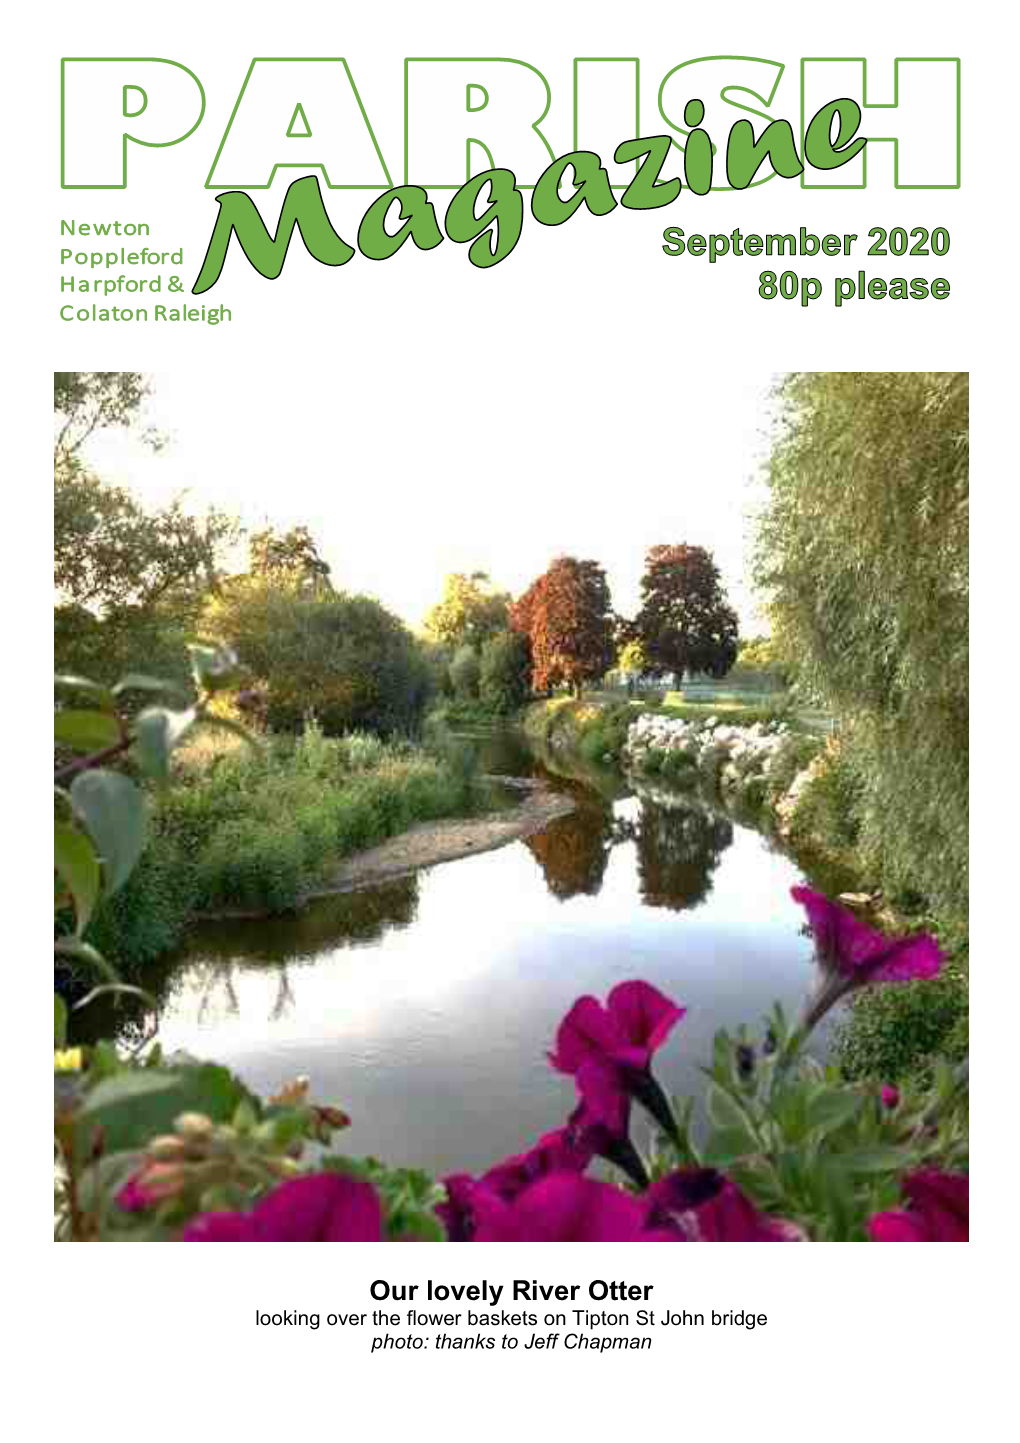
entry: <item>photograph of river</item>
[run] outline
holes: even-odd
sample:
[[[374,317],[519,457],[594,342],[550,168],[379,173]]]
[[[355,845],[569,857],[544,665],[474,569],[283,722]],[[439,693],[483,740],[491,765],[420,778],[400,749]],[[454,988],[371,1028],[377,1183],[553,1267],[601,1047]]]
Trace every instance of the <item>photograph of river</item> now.
[[[488,445],[483,375],[473,378],[465,454],[487,458],[484,507],[475,471],[429,452],[415,471],[348,405],[344,450],[335,450],[337,401],[329,375],[225,374],[211,405],[207,378],[194,373],[54,373],[55,929],[54,1064],[58,1238],[77,1241],[818,1241],[953,1240],[968,1235],[969,378],[965,372],[745,372],[719,394],[711,376],[687,376],[686,402],[706,423],[685,436],[682,466],[667,430],[652,434],[637,470],[629,438],[549,429],[540,459]],[[404,398],[411,429],[432,427],[452,399],[431,374]],[[647,382],[664,406],[673,403],[665,373]],[[588,405],[583,374],[565,384]]]

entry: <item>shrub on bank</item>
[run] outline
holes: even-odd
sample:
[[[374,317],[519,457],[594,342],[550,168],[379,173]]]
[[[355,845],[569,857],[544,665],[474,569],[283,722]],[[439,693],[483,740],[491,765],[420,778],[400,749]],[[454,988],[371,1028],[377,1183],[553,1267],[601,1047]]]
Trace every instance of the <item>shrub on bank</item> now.
[[[248,680],[249,705],[243,713],[248,721],[258,721],[273,733],[301,733],[309,708],[313,709],[324,731],[335,738],[355,729],[389,737],[416,729],[434,687],[432,660],[400,620],[371,597],[341,593],[310,593],[284,588],[259,576],[242,576],[225,581],[219,593],[208,600],[202,622],[207,634],[235,648]]]
[[[466,813],[473,807],[474,767],[464,749],[438,743],[431,752],[402,741],[384,743],[375,735],[355,733],[332,740],[311,723],[300,738],[269,738],[257,753],[243,747],[183,757],[174,787],[158,796],[154,808],[151,843],[144,860],[123,889],[97,909],[88,937],[119,965],[136,968],[175,945],[193,913],[229,910],[280,912],[294,907],[340,860],[383,841],[417,823]]]
[[[603,763],[619,761],[636,708],[627,702],[609,703],[586,701],[563,696],[537,703],[529,708],[523,719],[524,730],[530,736],[554,750],[578,753],[590,762]]]
[[[914,1077],[922,1080],[930,1076],[934,1057],[943,1057],[952,1062],[962,1061],[968,1054],[969,994],[965,945],[958,941],[948,964],[929,985],[910,984],[903,987],[862,994],[853,1001],[851,1017],[836,1031],[835,1054],[843,1074],[852,1079],[882,1077],[894,1083]],[[952,938],[945,944],[952,949]]]

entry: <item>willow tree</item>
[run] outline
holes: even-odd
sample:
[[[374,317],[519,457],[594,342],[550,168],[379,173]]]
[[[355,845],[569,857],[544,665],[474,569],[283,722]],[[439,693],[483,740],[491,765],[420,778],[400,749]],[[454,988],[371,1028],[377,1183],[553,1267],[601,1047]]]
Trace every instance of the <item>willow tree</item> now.
[[[967,373],[795,373],[783,383],[768,475],[768,502],[759,523],[755,570],[788,646],[797,651],[799,676],[837,715],[860,787],[858,807],[862,847],[886,885],[919,892],[937,906],[964,913],[968,895],[968,574],[969,394]]]

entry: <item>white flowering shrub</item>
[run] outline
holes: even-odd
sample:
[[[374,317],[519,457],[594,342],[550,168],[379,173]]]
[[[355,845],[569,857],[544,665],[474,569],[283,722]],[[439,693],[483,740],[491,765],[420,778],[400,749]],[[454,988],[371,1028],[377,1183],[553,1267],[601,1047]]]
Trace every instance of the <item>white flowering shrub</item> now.
[[[635,775],[662,775],[674,783],[703,784],[726,800],[758,812],[770,801],[782,829],[788,825],[798,798],[809,781],[822,743],[792,731],[785,721],[758,722],[746,727],[720,722],[716,716],[691,721],[658,714],[641,714],[630,726],[623,751],[624,766]]]

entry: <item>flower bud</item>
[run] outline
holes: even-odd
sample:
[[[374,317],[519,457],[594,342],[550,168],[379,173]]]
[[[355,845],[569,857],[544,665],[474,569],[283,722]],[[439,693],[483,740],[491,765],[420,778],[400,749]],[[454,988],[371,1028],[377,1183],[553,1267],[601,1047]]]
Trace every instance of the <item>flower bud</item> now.
[[[189,1141],[205,1140],[213,1133],[214,1125],[210,1118],[202,1114],[191,1112],[180,1114],[173,1125],[178,1136]]]
[[[183,1158],[187,1149],[187,1145],[184,1139],[175,1135],[158,1135],[149,1140],[145,1151],[149,1157],[158,1161],[177,1161]]]
[[[300,1075],[282,1087],[279,1092],[269,1098],[270,1105],[281,1106],[292,1106],[304,1101],[310,1086],[310,1078],[305,1075]]]
[[[738,1075],[744,1080],[749,1079],[753,1074],[755,1063],[755,1056],[754,1049],[746,1044],[739,1044],[736,1049],[735,1054]]]
[[[145,1168],[143,1173],[139,1175],[137,1182],[146,1199],[151,1204],[163,1201],[176,1195],[188,1181],[189,1171],[186,1166],[178,1163],[169,1163],[157,1162]]]
[[[340,1109],[329,1105],[320,1105],[313,1108],[317,1120],[322,1124],[331,1129],[342,1129],[350,1126],[350,1117]]]
[[[897,1106],[900,1100],[900,1094],[898,1089],[893,1085],[887,1084],[883,1084],[880,1093],[881,1101],[884,1108],[891,1110]]]

